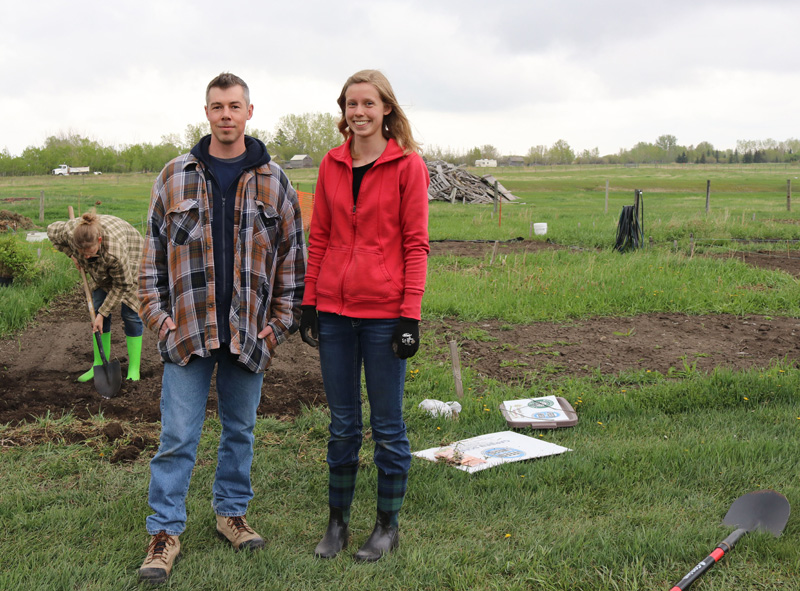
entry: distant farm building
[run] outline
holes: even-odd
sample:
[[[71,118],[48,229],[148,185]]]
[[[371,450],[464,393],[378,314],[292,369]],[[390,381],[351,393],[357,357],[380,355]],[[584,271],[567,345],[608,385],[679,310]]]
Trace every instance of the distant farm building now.
[[[524,166],[524,158],[520,156],[510,156],[508,159],[508,166]]]
[[[475,166],[478,167],[497,167],[497,161],[493,159],[480,159],[475,161]]]
[[[314,167],[313,160],[310,155],[304,154],[299,154],[292,157],[287,163],[286,168],[290,168],[294,169],[299,168],[310,168]]]

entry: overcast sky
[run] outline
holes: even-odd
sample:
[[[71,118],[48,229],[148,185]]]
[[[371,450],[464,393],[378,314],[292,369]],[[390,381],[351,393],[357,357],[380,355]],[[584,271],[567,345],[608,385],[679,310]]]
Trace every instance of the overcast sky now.
[[[48,136],[72,132],[110,146],[159,141],[164,134],[182,134],[188,124],[202,123],[205,86],[220,71],[232,71],[249,83],[254,111],[251,126],[272,132],[281,115],[337,111],[336,99],[346,78],[357,70],[376,67],[387,75],[414,128],[415,137],[425,145],[461,151],[491,143],[503,153],[524,155],[530,147],[565,139],[576,152],[597,148],[606,155],[670,133],[684,146],[709,141],[718,149],[735,148],[737,140],[784,139],[799,137],[800,57],[797,41],[800,6],[798,0],[614,0],[598,1],[480,0],[296,0],[288,1],[137,0],[133,2],[75,0],[27,0],[2,2],[0,48],[0,147],[17,156],[28,146],[42,146]]]

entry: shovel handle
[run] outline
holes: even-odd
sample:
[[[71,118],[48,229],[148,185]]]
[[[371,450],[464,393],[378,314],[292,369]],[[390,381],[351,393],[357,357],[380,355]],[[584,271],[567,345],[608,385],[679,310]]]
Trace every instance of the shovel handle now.
[[[90,315],[90,322],[93,324],[95,320],[96,316],[92,299],[92,295],[88,285],[88,283],[85,272],[83,268],[79,268],[82,279],[82,283],[87,300],[87,304]],[[69,220],[75,219],[73,206],[68,206]],[[102,346],[101,348],[100,347],[102,353]]]
[[[101,357],[102,363],[104,368],[109,365],[109,363],[101,341],[100,332],[96,331],[93,334]]]
[[[739,528],[732,533],[719,544],[715,550],[699,563],[678,583],[669,591],[685,591],[701,576],[717,563],[726,553],[733,549],[735,545],[738,541],[748,530],[744,528]]]

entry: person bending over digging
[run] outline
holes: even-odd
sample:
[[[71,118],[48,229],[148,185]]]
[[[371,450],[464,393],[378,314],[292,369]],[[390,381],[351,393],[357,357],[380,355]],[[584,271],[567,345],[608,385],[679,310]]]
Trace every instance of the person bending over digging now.
[[[92,295],[93,304],[96,314],[92,327],[93,332],[101,332],[101,339],[106,358],[110,358],[110,342],[111,312],[120,306],[129,357],[127,380],[138,381],[140,376],[143,324],[139,316],[140,305],[137,294],[139,269],[144,241],[142,236],[130,223],[114,216],[89,212],[76,219],[54,222],[47,227],[48,238],[56,249],[71,257],[76,267],[85,271]],[[94,376],[94,366],[100,366],[102,362],[96,339],[92,338],[94,353],[93,367],[77,378],[79,382],[91,381]]]

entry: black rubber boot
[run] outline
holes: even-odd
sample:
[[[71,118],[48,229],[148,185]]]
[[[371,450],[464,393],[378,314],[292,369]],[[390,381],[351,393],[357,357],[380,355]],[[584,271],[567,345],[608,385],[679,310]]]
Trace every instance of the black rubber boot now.
[[[328,526],[323,538],[318,544],[315,549],[315,557],[327,559],[335,557],[340,551],[348,546],[349,530],[348,524],[344,521],[342,509],[331,506]]]
[[[376,524],[371,534],[368,539],[357,552],[354,557],[356,561],[370,562],[374,562],[380,559],[384,554],[388,554],[398,547],[399,539],[398,527],[391,525],[391,518],[389,513],[378,510]]]

